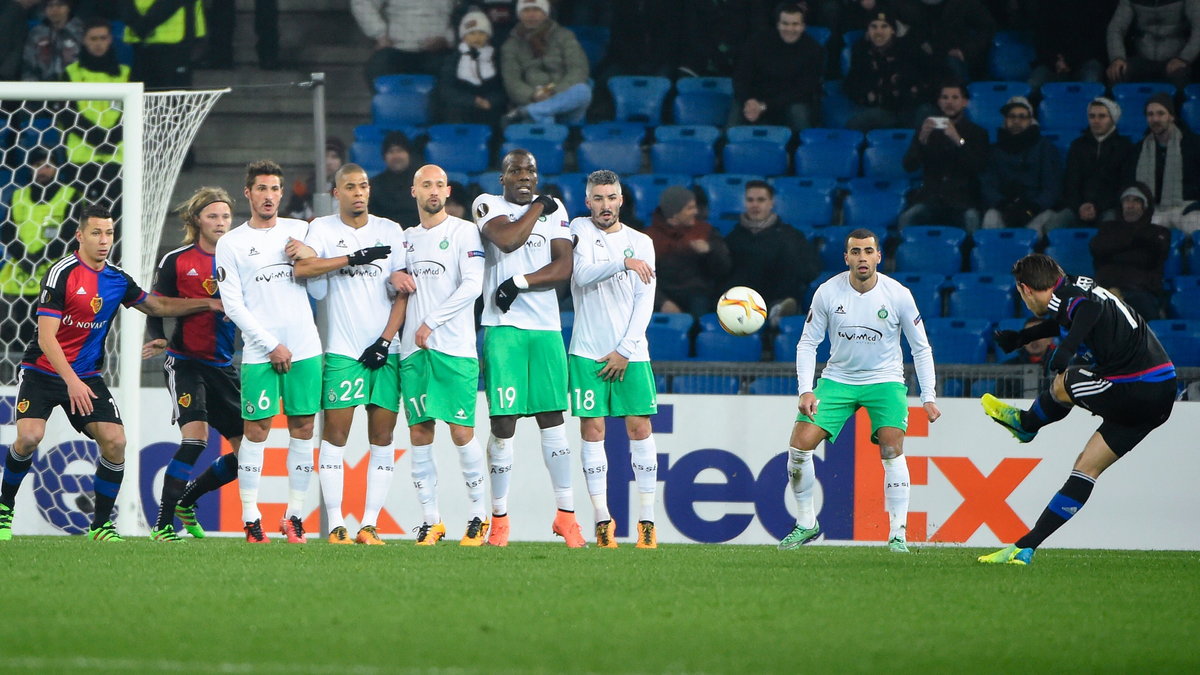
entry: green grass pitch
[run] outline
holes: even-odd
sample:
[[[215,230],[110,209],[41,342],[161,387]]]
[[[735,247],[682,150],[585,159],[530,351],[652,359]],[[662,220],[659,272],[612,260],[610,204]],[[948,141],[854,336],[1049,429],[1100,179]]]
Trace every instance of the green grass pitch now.
[[[0,545],[0,672],[459,673],[593,672],[672,673],[1036,671],[1040,672],[1196,672],[1200,664],[1200,553],[1042,550],[1031,567],[977,565],[979,549],[924,547],[905,557],[878,547],[807,547],[786,553],[762,546],[663,545],[657,550],[568,550],[560,544],[516,543],[504,550],[459,548],[454,541],[427,550],[404,540],[381,547],[272,544],[254,547],[230,538],[166,545],[135,538],[119,544],[87,542],[80,537],[19,537]]]

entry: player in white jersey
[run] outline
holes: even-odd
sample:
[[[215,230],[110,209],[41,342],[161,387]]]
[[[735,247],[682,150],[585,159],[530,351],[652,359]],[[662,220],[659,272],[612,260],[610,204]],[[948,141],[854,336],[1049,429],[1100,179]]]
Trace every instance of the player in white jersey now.
[[[444,208],[450,192],[446,173],[439,166],[427,165],[416,171],[411,192],[418,205],[420,224],[405,231],[406,266],[417,287],[408,300],[400,348],[403,398],[412,448],[412,477],[422,509],[423,521],[417,532],[417,545],[434,545],[445,536],[446,529],[437,507],[438,473],[432,450],[436,419],[446,423],[457,451],[470,505],[469,520],[459,545],[482,546],[488,529],[484,484],[484,453],[474,435],[479,366],[476,350],[474,305],[483,288],[484,252],[478,228],[472,223],[449,215]]]
[[[881,259],[878,237],[869,230],[855,229],[846,238],[844,258],[850,270],[823,283],[816,291],[797,350],[799,411],[790,440],[788,467],[790,483],[797,505],[797,525],[779,544],[780,549],[792,549],[814,540],[821,533],[814,509],[815,469],[812,454],[819,442],[836,439],[844,424],[861,406],[867,409],[872,425],[872,442],[878,443],[884,470],[884,500],[890,523],[887,546],[893,551],[907,554],[906,527],[910,491],[909,471],[902,447],[909,416],[900,339],[902,333],[911,347],[924,410],[930,423],[941,417],[935,401],[935,377],[933,355],[911,292],[898,282],[876,271]],[[813,387],[816,348],[828,335],[832,352],[815,391]]]
[[[655,290],[655,254],[652,239],[618,221],[623,200],[619,178],[613,171],[603,170],[590,173],[586,184],[587,203],[592,216],[573,219],[570,226],[574,247],[571,289],[576,316],[568,357],[572,415],[579,417],[582,442],[581,458],[587,487],[595,512],[596,543],[600,548],[616,548],[616,528],[607,505],[607,458],[604,445],[606,417],[623,417],[630,442],[631,460],[640,498],[640,512],[637,527],[637,548],[656,548],[654,510],[657,482],[657,456],[649,416],[657,412],[655,384],[645,332],[653,313]]]
[[[480,194],[472,209],[484,241],[485,265],[483,324],[485,328],[483,363],[492,432],[488,445],[493,512],[488,539],[490,545],[506,546],[510,529],[507,501],[513,454],[511,444],[519,417],[534,416],[541,431],[542,453],[549,472],[558,510],[552,528],[572,548],[587,546],[575,516],[570,467],[570,457],[562,411],[567,408],[566,357],[561,334],[556,288],[569,280],[573,263],[567,212],[561,202],[547,195],[534,196],[538,180],[536,160],[527,150],[513,150],[504,157],[500,179],[504,195]]]
[[[399,344],[392,342],[403,319],[405,296],[390,289],[389,277],[404,267],[402,227],[397,222],[368,214],[370,184],[365,170],[357,164],[345,164],[335,173],[333,194],[338,204],[338,213],[314,219],[295,266],[296,277],[307,279],[323,278],[326,349],[322,387],[323,426],[318,462],[318,473],[329,526],[328,542],[335,544],[383,545],[375,528],[392,481],[395,461],[393,438],[399,407]],[[344,482],[344,454],[356,406],[366,406],[369,450],[365,504],[356,538],[349,538],[342,509]]]
[[[289,498],[280,529],[290,543],[306,543],[302,522],[303,503],[312,473],[313,422],[320,403],[321,346],[305,287],[294,279],[292,256],[307,233],[309,223],[277,216],[283,193],[281,167],[271,160],[261,160],[247,166],[245,194],[251,206],[251,219],[219,239],[216,248],[217,279],[226,314],[242,332],[244,344],[241,363],[241,400],[245,436],[239,449],[238,478],[247,542],[266,543],[257,498],[266,440],[282,397],[290,437],[287,459]]]

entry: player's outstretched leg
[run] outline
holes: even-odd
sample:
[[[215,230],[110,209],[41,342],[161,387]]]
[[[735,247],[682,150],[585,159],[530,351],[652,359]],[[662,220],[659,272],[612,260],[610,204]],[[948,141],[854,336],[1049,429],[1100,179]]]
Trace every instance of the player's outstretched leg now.
[[[237,453],[228,453],[218,458],[195,480],[188,484],[175,508],[175,516],[179,518],[185,530],[195,538],[205,538],[205,532],[196,515],[196,503],[201,496],[217,490],[237,478],[238,462]]]
[[[1010,431],[1019,442],[1026,443],[1032,440],[1041,428],[1065,418],[1071,409],[1071,405],[1065,405],[1057,400],[1049,390],[1040,394],[1029,410],[1024,411],[1002,402],[990,394],[984,394],[981,398],[981,403],[987,415]]]

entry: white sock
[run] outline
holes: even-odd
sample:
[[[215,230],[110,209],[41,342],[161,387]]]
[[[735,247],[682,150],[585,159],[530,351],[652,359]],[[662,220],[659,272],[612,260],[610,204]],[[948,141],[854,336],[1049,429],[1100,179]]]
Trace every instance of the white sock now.
[[[815,465],[812,459],[813,451],[804,451],[793,448],[789,448],[787,468],[789,476],[789,481],[797,506],[797,524],[804,528],[809,529],[814,527],[816,523],[816,515],[814,507],[815,477]]]
[[[589,495],[595,512],[595,519],[597,523],[611,519],[607,498],[607,480],[608,464],[605,450],[604,441],[582,441],[581,455],[583,470]]]
[[[639,520],[653,522],[657,484],[657,451],[653,435],[641,440],[630,440],[631,462],[640,499]]]
[[[544,460],[549,473],[555,497],[556,506],[559,510],[574,511],[574,503],[570,464],[570,450],[567,443],[565,423],[552,427],[541,429],[541,443]]]
[[[484,452],[474,437],[462,446],[456,446],[459,456],[460,465],[470,504],[470,516],[486,520],[484,477]]]
[[[497,438],[493,435],[488,438],[487,455],[492,496],[492,515],[507,515],[507,501],[513,463],[512,439]]]
[[[313,471],[313,446],[312,439],[300,439],[292,437],[289,441],[287,460],[289,495],[285,517],[304,517],[303,509]]]
[[[342,507],[344,484],[344,446],[337,446],[328,441],[323,440],[320,445],[318,467],[318,476],[330,530],[345,525]]]
[[[376,526],[379,514],[383,508],[394,476],[395,454],[393,444],[385,445],[370,445],[370,466],[368,471],[364,511],[361,526]]]
[[[902,539],[906,539],[906,527],[910,496],[910,475],[905,454],[891,459],[883,459],[885,485],[884,490],[885,504],[889,517],[889,539],[898,537]]]
[[[242,518],[244,522],[252,522],[261,519],[261,514],[258,507],[257,502],[266,441],[256,442],[243,438],[238,451],[238,488],[242,503]]]
[[[432,445],[412,445],[412,477],[422,509],[424,522],[432,525],[441,522],[437,504],[437,468],[432,452]]]

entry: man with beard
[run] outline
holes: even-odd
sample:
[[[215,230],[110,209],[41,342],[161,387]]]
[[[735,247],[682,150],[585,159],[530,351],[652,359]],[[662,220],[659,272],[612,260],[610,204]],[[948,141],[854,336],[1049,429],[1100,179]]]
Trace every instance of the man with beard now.
[[[1027,227],[1040,233],[1064,225],[1064,216],[1053,210],[1058,200],[1062,183],[1062,170],[1058,151],[1048,139],[1042,137],[1029,102],[1024,96],[1013,96],[1000,108],[1005,122],[999,132],[981,179],[984,204],[987,208],[982,224],[983,228]]]
[[[1157,93],[1145,103],[1144,111],[1147,122],[1147,131],[1142,141],[1135,146],[1130,162],[1136,180],[1152,188],[1155,210],[1154,223],[1178,229],[1189,235],[1200,229],[1200,212],[1196,203],[1200,198],[1200,138],[1176,125],[1174,102],[1169,94]]]

